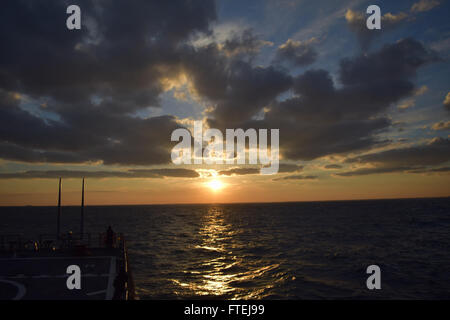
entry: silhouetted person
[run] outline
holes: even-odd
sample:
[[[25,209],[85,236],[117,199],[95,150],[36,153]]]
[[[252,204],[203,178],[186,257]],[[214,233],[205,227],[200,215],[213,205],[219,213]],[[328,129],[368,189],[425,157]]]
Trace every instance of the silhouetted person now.
[[[117,300],[122,298],[122,297],[125,292],[125,284],[126,284],[128,280],[128,276],[124,269],[125,268],[120,268],[119,274],[116,277],[113,284],[115,289],[114,293],[113,300]]]
[[[72,231],[69,231],[68,234],[67,239],[67,243],[68,247],[72,247],[73,245],[73,235]]]
[[[114,233],[111,227],[112,226],[109,226],[106,232],[106,245],[108,248],[112,248],[114,243]]]

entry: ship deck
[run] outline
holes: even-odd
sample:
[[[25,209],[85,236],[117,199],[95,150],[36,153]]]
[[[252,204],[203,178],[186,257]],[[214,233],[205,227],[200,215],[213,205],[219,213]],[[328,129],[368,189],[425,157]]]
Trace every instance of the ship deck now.
[[[117,264],[120,257],[120,250],[114,249],[99,248],[90,250],[89,255],[85,256],[75,256],[67,253],[37,252],[13,257],[0,255],[0,300],[44,300],[48,299],[73,300],[85,300],[112,299],[114,292],[114,280],[117,274]],[[81,270],[81,289],[68,290],[66,282],[69,275],[66,271],[69,265],[78,265]]]

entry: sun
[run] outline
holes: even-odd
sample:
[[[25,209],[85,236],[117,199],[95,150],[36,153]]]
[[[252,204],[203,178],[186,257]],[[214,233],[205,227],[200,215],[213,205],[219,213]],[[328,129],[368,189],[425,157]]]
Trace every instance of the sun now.
[[[217,179],[214,179],[207,183],[207,185],[212,191],[216,192],[224,188],[224,183]]]

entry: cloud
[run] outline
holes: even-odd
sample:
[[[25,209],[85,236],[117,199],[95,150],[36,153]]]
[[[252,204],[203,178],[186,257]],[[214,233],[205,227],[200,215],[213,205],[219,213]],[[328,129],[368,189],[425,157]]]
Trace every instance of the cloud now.
[[[287,176],[279,178],[273,179],[273,181],[291,180],[314,180],[318,178],[317,176],[309,175],[289,175],[291,176]]]
[[[443,102],[444,107],[448,110],[450,110],[450,92],[448,92]]]
[[[394,149],[377,153],[370,154],[348,159],[347,162],[352,163],[375,163],[388,164],[392,166],[410,166],[421,165],[419,166],[440,164],[450,160],[450,140],[448,139],[438,137],[429,141],[427,144],[423,145],[414,146],[406,148]]]
[[[352,176],[372,174],[377,173],[398,172],[429,169],[427,167],[439,165],[446,163],[450,161],[450,140],[443,138],[434,138],[426,144],[390,150],[349,158],[345,161],[349,163],[369,166],[350,171],[335,174],[341,176]]]
[[[415,106],[415,99],[411,99],[413,98],[409,99],[408,99],[404,101],[400,104],[399,103],[398,108],[403,110],[406,109],[410,108],[414,106]]]
[[[450,130],[450,121],[445,121],[447,122],[439,122],[432,125],[431,129],[436,131],[439,130]]]
[[[311,64],[316,61],[318,54],[316,50],[314,49],[313,44],[317,42],[318,39],[312,38],[308,40],[303,42],[289,39],[283,44],[279,46],[277,50],[275,59],[275,63],[286,63],[295,66],[303,66]]]
[[[359,176],[375,174],[389,173],[398,172],[402,172],[413,169],[410,167],[375,167],[373,168],[363,168],[350,171],[336,173],[335,175],[345,177]]]
[[[164,168],[162,169],[132,169],[125,171],[88,171],[66,170],[29,171],[10,173],[0,173],[0,179],[52,179],[61,177],[64,178],[110,178],[163,178],[167,177],[188,178],[196,178],[200,175],[194,170],[178,168]]]
[[[157,96],[162,90],[158,80],[161,75],[158,65],[170,62],[174,47],[184,42],[197,32],[208,32],[210,23],[216,19],[214,1],[189,1],[177,0],[169,4],[158,1],[134,1],[128,5],[116,0],[96,4],[91,1],[77,1],[83,9],[83,21],[92,21],[92,23],[83,25],[80,31],[72,32],[64,28],[66,15],[60,13],[66,10],[64,2],[35,3],[31,1],[6,1],[0,17],[2,45],[1,61],[8,61],[8,65],[3,63],[0,83],[5,89],[20,88],[30,95],[39,96],[50,96],[63,101],[78,101],[89,100],[94,94],[104,98],[106,111],[128,113],[143,107],[154,106],[158,103]],[[27,24],[27,28],[21,28],[15,21],[20,16]]]
[[[346,13],[345,12],[345,17],[347,24],[352,31],[355,32],[363,50],[367,51],[373,39],[380,35],[382,29],[384,33],[385,32],[391,30],[397,26],[408,18],[408,14],[403,12],[397,14],[387,13],[381,16],[381,22],[381,30],[373,30],[369,30],[366,25],[366,17],[363,12],[358,12],[348,9]]]
[[[69,110],[60,111],[67,123],[42,119],[20,108],[18,104],[14,105],[3,103],[0,99],[0,157],[4,159],[33,162],[54,162],[63,163],[102,162],[106,164],[145,165],[168,163],[170,159],[170,151],[174,144],[170,140],[170,135],[173,130],[180,127],[173,116],[163,116],[144,119],[135,117],[120,116],[113,114],[105,114],[96,110],[91,106],[92,110],[85,110],[82,106],[76,111]]]
[[[432,9],[440,4],[440,2],[435,0],[421,0],[418,2],[413,4],[410,10],[412,12],[424,12],[428,11]]]
[[[430,45],[430,47],[438,52],[443,55],[448,54],[448,52],[450,49],[450,37],[448,37],[432,42]]]
[[[401,102],[398,106],[398,108],[403,110],[414,106],[416,101],[415,97],[420,96],[424,94],[428,91],[428,87],[425,85],[424,85],[419,88],[417,88],[414,92],[414,97],[412,98],[407,99]]]
[[[136,176],[141,177],[174,177],[191,178],[195,178],[200,176],[195,170],[180,168],[163,168],[161,169],[129,169],[130,173]]]
[[[450,167],[431,168],[419,167],[382,167],[376,168],[363,168],[351,171],[343,172],[334,174],[337,176],[346,177],[360,176],[376,174],[393,173],[400,173],[423,174],[444,174],[450,171]]]
[[[279,163],[279,168],[278,173],[297,172],[303,170],[303,166],[295,164],[291,164],[281,163],[280,165]]]
[[[342,167],[341,165],[335,164],[328,164],[330,165],[325,165],[324,168],[327,169],[341,169]]]
[[[84,24],[79,32],[71,32],[58,26],[65,25],[65,3],[54,2],[7,1],[0,13],[0,34],[3,40],[0,55],[0,158],[17,161],[57,163],[96,163],[124,165],[148,165],[170,163],[171,132],[180,126],[177,118],[169,115],[144,118],[136,115],[148,108],[159,108],[161,95],[167,89],[164,80],[185,77],[195,94],[210,107],[205,112],[210,126],[216,128],[280,128],[281,153],[288,160],[309,160],[327,155],[365,150],[387,142],[377,136],[392,124],[386,113],[391,105],[414,95],[416,89],[413,82],[417,69],[435,60],[435,56],[420,43],[409,38],[382,48],[376,52],[342,60],[337,71],[338,87],[327,70],[309,70],[295,77],[277,65],[259,66],[247,57],[257,53],[263,43],[250,30],[234,35],[218,44],[213,42],[202,46],[192,46],[193,39],[209,35],[216,18],[215,1],[177,1],[169,3],[158,1],[135,1],[126,4],[121,1],[94,2],[78,1],[84,12]],[[284,53],[296,59],[311,57],[312,43],[291,41],[284,44]],[[45,107],[45,117],[29,109],[32,104]],[[18,16],[27,21],[27,27],[17,23]],[[281,95],[289,91],[293,94],[281,101]],[[385,19],[396,20],[393,16],[386,15]],[[234,174],[246,172],[235,170]]]
[[[424,85],[419,88],[415,90],[414,95],[416,96],[420,96],[424,94],[428,91],[429,88],[425,85]]]
[[[170,162],[170,151],[174,144],[170,140],[170,133],[180,126],[174,116],[166,116],[144,118],[135,116],[147,108],[160,108],[160,95],[167,89],[167,79],[177,79],[183,74],[194,93],[211,107],[207,113],[223,125],[254,116],[292,85],[292,76],[272,66],[255,66],[243,57],[254,54],[260,46],[268,44],[257,39],[250,30],[223,40],[221,49],[217,43],[196,47],[191,44],[194,37],[211,34],[210,25],[216,18],[215,1],[189,1],[177,0],[170,3],[155,1],[135,1],[131,4],[115,1],[100,2],[80,1],[85,23],[79,32],[71,32],[64,28],[66,15],[63,2],[33,3],[29,1],[8,1],[0,14],[0,34],[2,38],[2,49],[0,56],[0,158],[19,161],[72,163],[95,162],[124,165],[150,165]],[[46,117],[30,112],[29,104],[44,105]],[[15,22],[18,15],[28,22],[26,29]],[[27,97],[28,102],[11,98],[15,95]]]
[[[251,29],[246,29],[239,33],[233,32],[230,38],[226,39],[223,44],[219,44],[219,48],[225,52],[227,56],[231,57],[238,56],[248,56],[252,57],[259,53],[260,49],[265,46],[270,46],[274,44],[269,41],[260,40],[257,36],[256,37]]]
[[[280,163],[279,166],[278,173],[282,173],[297,172],[302,171],[304,167],[301,165],[284,163]],[[266,165],[262,167],[265,168],[271,167],[269,166],[271,165]]]
[[[237,175],[241,175],[260,174],[260,168],[252,167],[235,167],[230,169],[222,170],[218,171],[218,175],[227,176]],[[302,170],[303,166],[295,164],[281,163],[280,162],[278,173],[287,173],[298,172]],[[266,167],[268,166],[263,166]]]
[[[229,59],[212,45],[187,53],[184,57],[186,61],[185,66],[198,94],[209,100],[213,106],[207,115],[215,120],[209,123],[212,128],[233,128],[236,123],[254,116],[264,107],[270,103],[280,94],[289,89],[292,84],[292,77],[285,72],[271,66],[266,67],[254,66],[248,61]]]
[[[210,33],[210,25],[216,18],[215,1],[176,0],[170,3],[155,1],[136,1],[126,4],[121,1],[108,1],[104,2],[80,1],[76,2],[83,10],[82,29],[75,32],[65,29],[65,2],[4,1],[0,15],[0,36],[2,40],[2,49],[0,53],[0,157],[4,159],[35,162],[77,163],[94,161],[107,164],[138,165],[150,165],[170,162],[170,133],[179,126],[174,116],[146,118],[136,117],[135,113],[149,107],[160,108],[160,96],[165,90],[162,79],[176,76],[181,72],[180,63],[181,48],[195,35]],[[45,106],[46,117],[29,111],[32,104]],[[17,23],[18,17],[27,23],[26,27]],[[12,99],[13,95],[27,99]]]
[[[403,99],[414,96],[416,89],[413,82],[418,68],[434,61],[437,57],[420,43],[411,39],[404,39],[394,44],[386,45],[376,52],[341,60],[340,67],[337,73],[341,85],[337,88],[327,70],[308,70],[293,79],[293,96],[284,100],[272,103],[261,121],[249,119],[238,127],[249,128],[280,128],[280,152],[285,159],[300,160],[311,160],[324,156],[366,150],[378,145],[384,144],[388,141],[378,138],[379,134],[391,126],[391,121],[386,115],[389,108]]]
[[[42,163],[46,162],[51,163],[79,163],[87,161],[82,156],[74,152],[45,151],[39,150],[35,150],[28,148],[23,147],[13,144],[6,142],[0,142],[0,158],[7,160],[35,163]]]
[[[232,168],[230,169],[222,170],[218,171],[218,175],[226,176],[239,175],[259,174],[260,170],[259,168]]]
[[[426,169],[422,169],[412,170],[408,172],[410,173],[418,173],[433,174],[437,173],[438,174],[450,172],[450,167],[440,167],[438,168]]]
[[[362,12],[358,12],[348,9],[345,14],[345,18],[348,26],[356,35],[362,47],[363,51],[367,51],[375,38],[388,31],[392,30],[401,24],[401,23],[415,19],[415,14],[422,12],[428,11],[439,5],[441,2],[434,0],[421,0],[418,2],[413,4],[410,9],[410,13],[402,12],[395,14],[389,12],[381,16],[381,30],[369,30],[366,25],[366,20],[368,16]]]

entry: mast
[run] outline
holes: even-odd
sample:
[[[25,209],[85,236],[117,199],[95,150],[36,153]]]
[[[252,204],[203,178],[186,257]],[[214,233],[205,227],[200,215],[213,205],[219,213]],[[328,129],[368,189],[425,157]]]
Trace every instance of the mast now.
[[[85,185],[84,181],[84,177],[83,176],[82,183],[82,190],[81,207],[81,213],[80,230],[80,235],[81,239],[83,239],[84,227],[84,189]]]
[[[58,201],[57,219],[57,235],[56,233],[57,239],[59,239],[60,233],[60,225],[61,207],[61,176],[59,179],[59,184]]]

